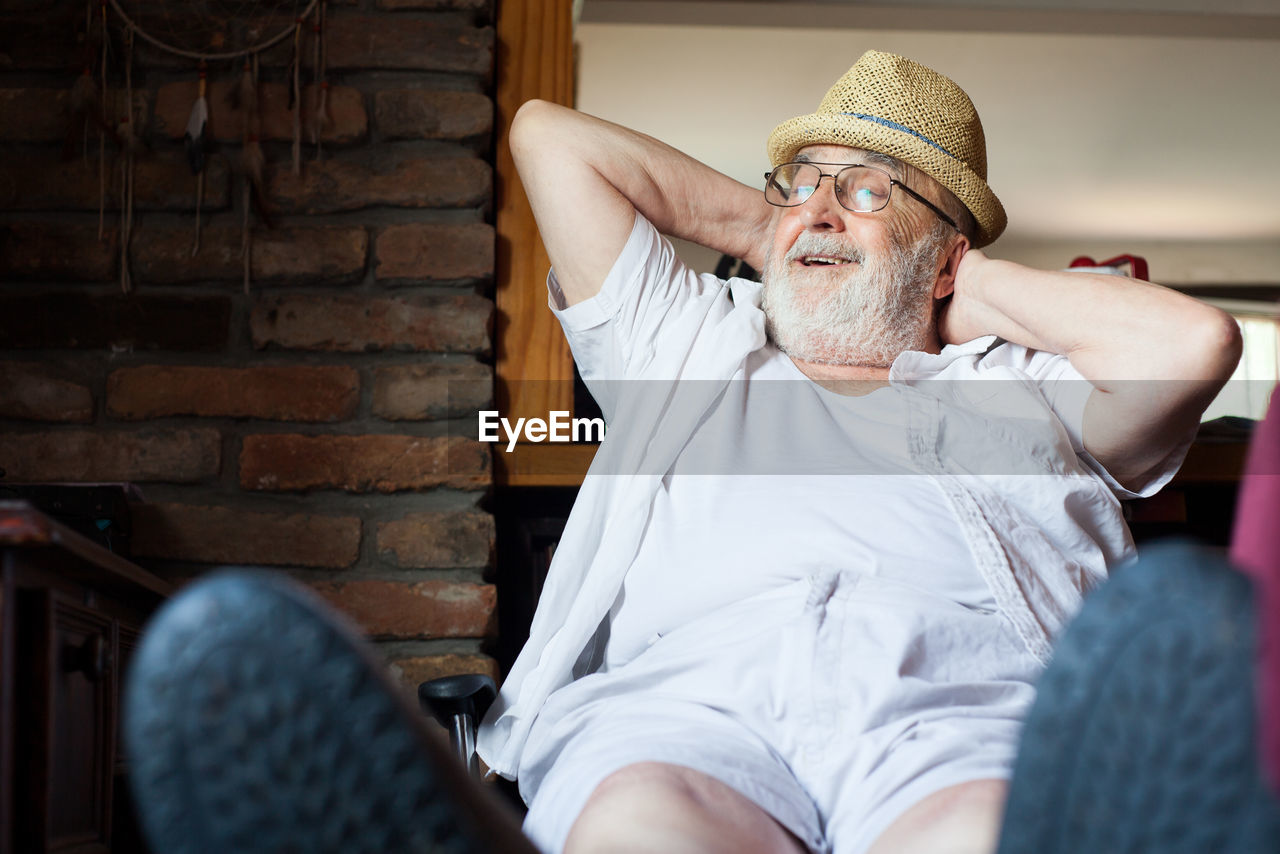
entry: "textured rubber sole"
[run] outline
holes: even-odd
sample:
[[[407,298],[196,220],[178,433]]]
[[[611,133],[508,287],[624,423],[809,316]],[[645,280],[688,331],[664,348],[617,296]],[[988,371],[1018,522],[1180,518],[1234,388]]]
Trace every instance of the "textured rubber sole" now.
[[[131,666],[125,696],[125,730],[131,781],[141,822],[155,854],[245,853],[390,854],[477,854],[491,850],[532,851],[504,815],[486,813],[474,785],[389,678],[359,636],[306,589],[280,576],[227,572],[195,583],[163,608],[148,627]],[[493,835],[505,821],[512,842],[499,845]]]
[[[1263,782],[1255,743],[1255,618],[1250,581],[1229,567],[1219,550],[1187,543],[1156,545],[1089,598],[1081,612],[1061,637],[1027,720],[1012,780],[999,854],[1131,854],[1257,854],[1280,851],[1280,802]]]

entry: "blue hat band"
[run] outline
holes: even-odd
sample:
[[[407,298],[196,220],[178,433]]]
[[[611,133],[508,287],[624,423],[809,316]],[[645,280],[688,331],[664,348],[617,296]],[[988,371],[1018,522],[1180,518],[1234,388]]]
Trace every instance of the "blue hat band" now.
[[[843,112],[839,114],[866,120],[897,130],[908,133],[955,160],[961,159],[937,143],[920,133],[906,126],[884,118],[867,114],[852,112]]]

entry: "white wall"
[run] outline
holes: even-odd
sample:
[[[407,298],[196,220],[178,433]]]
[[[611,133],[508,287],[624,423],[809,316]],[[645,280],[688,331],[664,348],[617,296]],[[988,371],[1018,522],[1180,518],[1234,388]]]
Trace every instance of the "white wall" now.
[[[1011,226],[990,254],[1047,267],[1063,266],[1079,253],[1102,257],[1128,252],[1148,257],[1156,281],[1199,284],[1280,282],[1280,95],[1280,39],[1005,32],[930,32],[925,9],[908,10],[912,27],[900,29],[809,28],[581,23],[576,34],[580,49],[579,108],[652,134],[754,186],[767,168],[763,142],[775,123],[814,109],[828,86],[868,47],[902,53],[948,74],[969,93],[982,115],[988,143],[991,185],[1008,210]],[[690,250],[686,257],[700,270],[714,266],[714,255]]]

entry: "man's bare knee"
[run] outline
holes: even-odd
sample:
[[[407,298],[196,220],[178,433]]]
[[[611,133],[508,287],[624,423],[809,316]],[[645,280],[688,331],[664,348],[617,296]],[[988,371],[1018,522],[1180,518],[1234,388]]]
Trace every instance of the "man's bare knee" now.
[[[723,783],[691,769],[665,763],[649,762],[628,766],[609,776],[595,789],[571,829],[564,850],[566,854],[662,852],[666,854],[711,854],[715,852],[791,853],[804,851],[795,839],[758,806]]]
[[[869,854],[989,854],[996,849],[1008,787],[1007,781],[991,779],[970,781],[946,788],[934,793],[912,807],[891,824],[868,850]]]

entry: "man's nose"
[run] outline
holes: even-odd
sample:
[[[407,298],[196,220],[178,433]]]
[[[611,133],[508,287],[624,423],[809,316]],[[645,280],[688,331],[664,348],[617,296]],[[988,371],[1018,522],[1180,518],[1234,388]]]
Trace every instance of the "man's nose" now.
[[[822,175],[814,192],[800,207],[802,222],[806,229],[824,231],[844,231],[843,210],[836,197],[836,183],[832,176]]]

